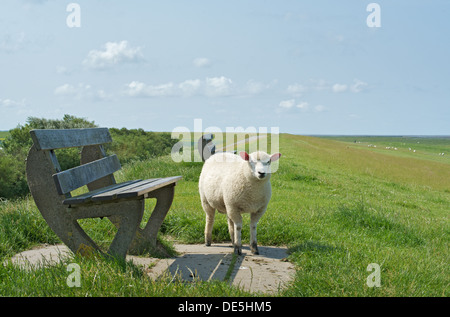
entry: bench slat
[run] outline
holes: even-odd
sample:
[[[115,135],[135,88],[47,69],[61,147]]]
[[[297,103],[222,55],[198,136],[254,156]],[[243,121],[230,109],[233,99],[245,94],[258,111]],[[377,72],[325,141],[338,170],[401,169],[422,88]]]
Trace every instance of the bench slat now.
[[[59,194],[65,194],[69,192],[105,176],[112,174],[120,169],[121,167],[120,163],[116,155],[112,155],[83,165],[54,174],[53,176]]]
[[[31,130],[30,132],[33,142],[38,150],[45,150],[84,146],[108,143],[113,142],[110,134],[108,128],[88,128],[86,129],[41,129]]]
[[[132,184],[140,182],[142,180],[132,180],[134,181],[129,181],[104,187],[93,191],[87,192],[87,193],[72,197],[64,200],[63,203],[65,205],[71,205],[85,203],[91,201],[93,196],[104,193],[105,192],[116,190],[123,187],[127,187]]]
[[[96,202],[107,201],[124,198],[136,198],[144,195],[152,191],[176,182],[182,178],[181,176],[174,176],[176,177],[159,178],[155,179],[139,180],[131,181],[112,185],[90,192],[64,200],[62,204],[71,205],[81,204],[89,202]]]
[[[118,195],[117,193],[117,198],[128,198],[141,196],[149,192],[165,186],[169,184],[174,183],[181,179],[183,177],[179,176],[173,176],[175,177],[170,177],[158,179],[155,181],[129,190],[123,191],[121,191]]]
[[[136,182],[127,186],[115,189],[102,193],[97,194],[92,197],[92,201],[98,201],[111,200],[116,199],[118,194],[125,191],[131,191],[135,188],[143,186],[150,184],[150,183],[159,180],[157,179],[149,179],[145,180],[141,180],[138,182]]]

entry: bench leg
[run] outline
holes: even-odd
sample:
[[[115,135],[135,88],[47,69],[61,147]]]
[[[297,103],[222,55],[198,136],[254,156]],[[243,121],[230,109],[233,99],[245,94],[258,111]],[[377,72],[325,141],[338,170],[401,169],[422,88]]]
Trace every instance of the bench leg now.
[[[157,240],[157,235],[162,224],[169,210],[173,200],[174,194],[174,185],[161,188],[149,194],[148,198],[157,198],[157,203],[144,229],[138,228],[136,232],[136,235],[128,251],[129,254],[140,254],[157,249],[161,253],[166,253],[163,248],[159,244]]]
[[[158,245],[157,239],[157,235],[160,228],[172,203],[174,194],[174,185],[170,185],[152,192],[150,192],[146,198],[157,198],[157,203],[147,224],[143,230],[138,226],[135,237],[128,251],[128,254],[140,254],[157,249],[161,253],[165,253],[164,249]],[[102,158],[104,156],[100,147],[96,145],[84,147],[81,154],[81,162],[83,164]],[[88,185],[89,190],[93,190],[116,183],[112,177],[106,177]],[[121,225],[121,218],[118,216],[110,216],[109,219],[118,229]]]
[[[27,180],[29,188],[37,207],[50,227],[59,238],[75,253],[87,254],[93,251],[100,251],[99,248],[71,216],[67,207],[60,203],[66,197],[57,193],[52,175],[56,172],[51,160],[49,153],[46,151],[38,151],[34,144],[29,151],[26,163]]]
[[[122,258],[125,258],[130,245],[133,240],[135,236],[136,231],[139,227],[143,215],[144,207],[144,199],[124,202],[120,203],[120,209],[124,210],[114,216],[119,220],[121,225],[117,226],[118,230],[112,242],[108,251],[108,254]]]
[[[70,222],[74,228],[68,232],[72,242],[70,247],[74,253],[79,253],[82,255],[87,255],[93,251],[99,251],[103,253],[95,243],[84,231],[79,225],[77,221],[80,219],[104,217],[113,217],[116,221],[115,225],[118,230],[108,250],[108,254],[116,257],[125,258],[128,249],[134,237],[143,215],[144,207],[144,200],[123,201],[119,203],[113,203],[98,205],[76,206],[78,207],[67,208],[66,213],[70,218]],[[61,239],[66,234],[60,231]]]

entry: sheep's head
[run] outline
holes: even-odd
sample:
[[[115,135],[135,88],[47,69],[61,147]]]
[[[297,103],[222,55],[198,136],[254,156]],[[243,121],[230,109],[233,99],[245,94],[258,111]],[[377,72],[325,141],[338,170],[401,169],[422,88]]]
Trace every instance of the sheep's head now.
[[[261,151],[257,151],[250,154],[246,152],[240,152],[240,157],[249,163],[251,170],[253,176],[260,180],[264,180],[270,176],[271,171],[270,167],[271,163],[277,160],[281,157],[281,153],[277,153],[270,155],[266,153]]]

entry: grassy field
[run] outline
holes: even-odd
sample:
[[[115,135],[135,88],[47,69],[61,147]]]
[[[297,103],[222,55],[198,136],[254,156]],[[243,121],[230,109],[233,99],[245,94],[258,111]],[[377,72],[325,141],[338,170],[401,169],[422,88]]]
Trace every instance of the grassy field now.
[[[290,253],[289,260],[296,265],[295,280],[278,296],[449,296],[449,267],[450,153],[450,139],[437,138],[359,137],[350,137],[320,138],[284,134],[280,136],[280,168],[272,177],[272,198],[267,212],[258,225],[258,241],[260,245],[287,245]],[[251,295],[221,282],[204,282],[188,283],[165,281],[151,282],[138,266],[118,261],[76,258],[69,261],[80,263],[83,285],[79,288],[69,288],[66,284],[67,273],[65,265],[28,272],[6,264],[0,265],[0,295],[33,296],[241,296]],[[183,175],[183,180],[177,185],[174,202],[162,228],[161,238],[168,246],[172,240],[188,243],[203,243],[204,217],[197,189],[202,163],[174,163],[169,156],[127,164],[116,176],[117,180]],[[32,199],[28,198],[0,203],[0,262],[38,243],[58,243],[57,239],[42,219]],[[107,220],[93,219],[82,224],[103,246],[110,242],[113,229]],[[213,232],[213,241],[229,241],[226,217],[218,214]],[[367,268],[370,263],[380,264],[381,287],[369,287],[366,282],[369,275]],[[245,216],[242,235],[244,244],[249,242],[249,217]],[[146,204],[146,219],[153,203],[149,199]],[[398,147],[391,151],[385,147]]]
[[[3,141],[4,141],[9,134],[9,131],[0,131],[0,147],[2,142]]]

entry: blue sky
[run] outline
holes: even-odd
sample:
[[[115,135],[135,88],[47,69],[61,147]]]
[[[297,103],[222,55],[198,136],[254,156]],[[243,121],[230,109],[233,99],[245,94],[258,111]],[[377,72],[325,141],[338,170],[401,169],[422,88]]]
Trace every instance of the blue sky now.
[[[213,125],[223,130],[228,127],[279,127],[280,132],[301,134],[450,135],[450,1],[439,0],[377,1],[380,6],[381,27],[373,28],[367,26],[367,5],[375,1],[349,0],[342,1],[326,0],[311,1],[289,0],[274,1],[252,0],[105,1],[95,0],[64,1],[60,0],[2,0],[0,7],[0,130],[8,130],[26,122],[27,117],[61,118],[65,113],[93,120],[101,126],[139,128],[149,131],[170,131],[181,126],[194,130],[194,119],[201,118],[204,129]],[[79,4],[81,27],[68,27],[66,6],[72,2]]]

